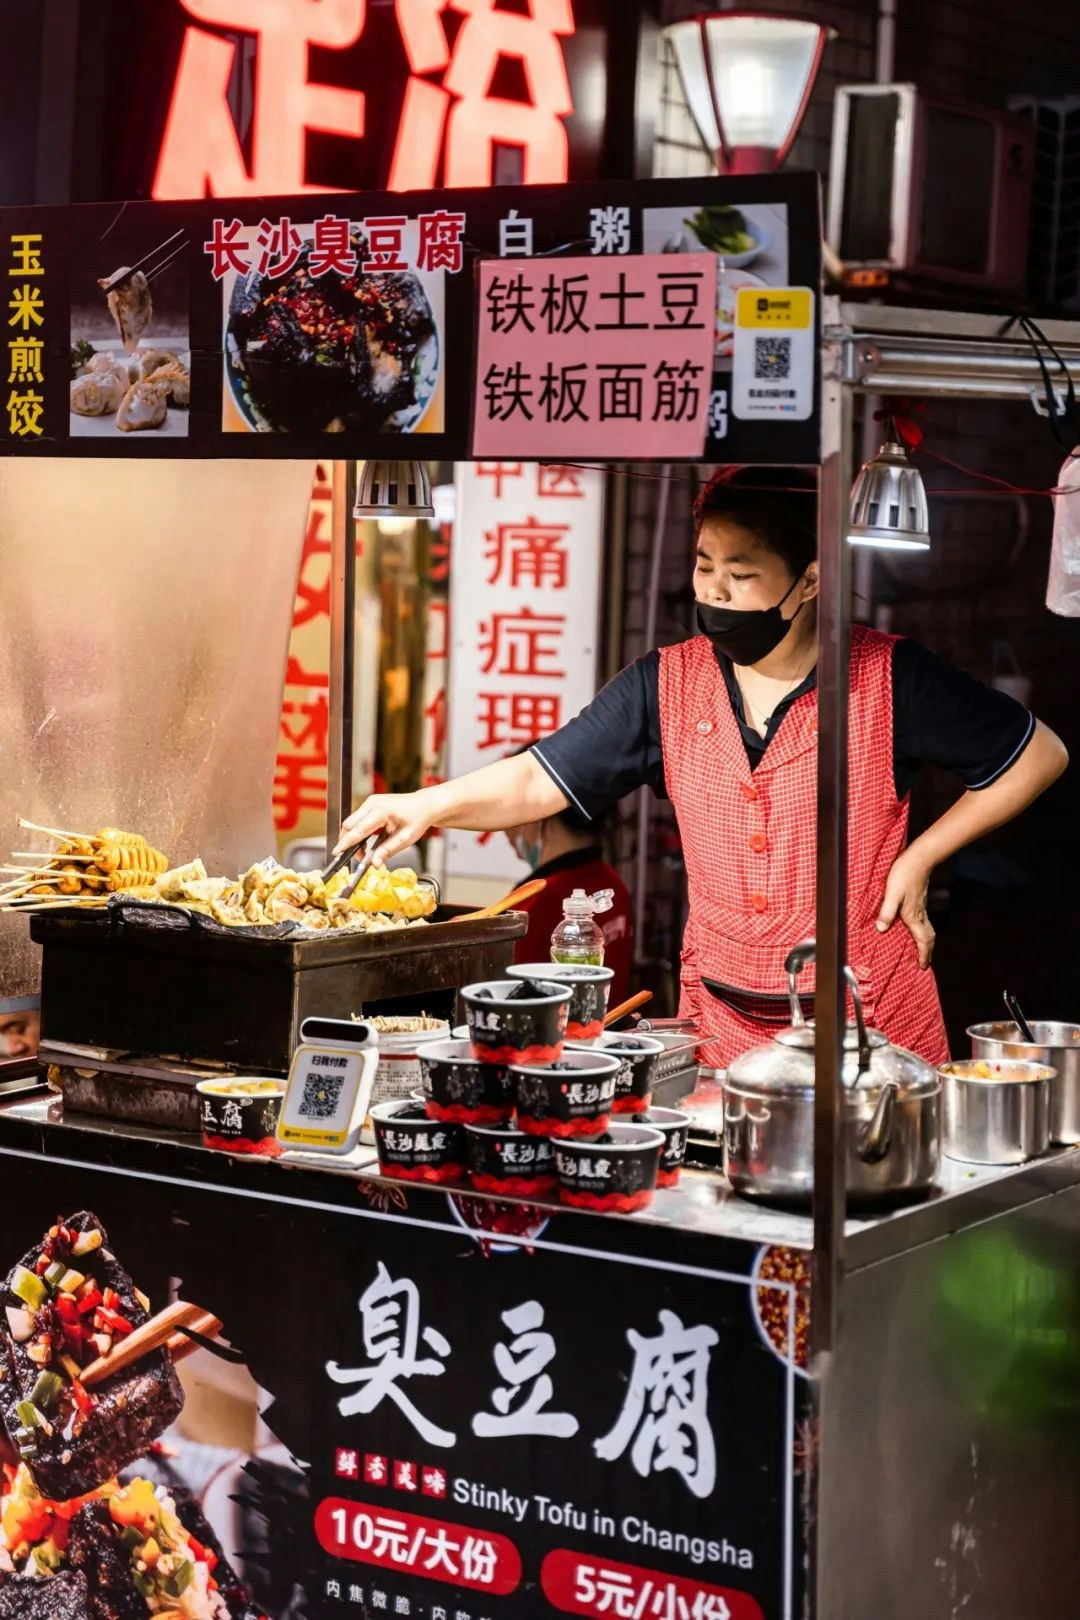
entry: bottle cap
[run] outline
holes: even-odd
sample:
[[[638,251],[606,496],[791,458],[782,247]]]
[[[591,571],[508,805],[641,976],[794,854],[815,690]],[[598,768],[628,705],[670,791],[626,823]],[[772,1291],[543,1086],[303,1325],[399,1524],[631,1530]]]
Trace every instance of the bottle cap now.
[[[590,896],[582,889],[575,889],[569,898],[563,901],[564,917],[591,917],[595,914],[606,912],[613,907],[614,891],[609,889],[600,891]]]

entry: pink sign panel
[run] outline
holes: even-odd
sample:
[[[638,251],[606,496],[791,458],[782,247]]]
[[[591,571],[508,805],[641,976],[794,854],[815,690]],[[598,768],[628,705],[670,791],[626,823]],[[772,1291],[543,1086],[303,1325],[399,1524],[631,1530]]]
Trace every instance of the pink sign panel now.
[[[716,258],[711,252],[560,259],[488,260],[480,265],[478,361],[473,446],[474,457],[695,459],[704,453],[711,385],[716,317]]]

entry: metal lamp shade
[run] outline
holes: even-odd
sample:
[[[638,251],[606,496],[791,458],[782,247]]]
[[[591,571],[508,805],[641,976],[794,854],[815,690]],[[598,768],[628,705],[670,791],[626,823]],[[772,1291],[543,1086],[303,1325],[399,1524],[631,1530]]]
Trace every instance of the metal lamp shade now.
[[[781,167],[794,140],[811,95],[826,44],[834,31],[813,21],[734,11],[703,13],[662,30],[672,47],[684,93],[702,139],[725,173],[764,172]]]
[[[357,518],[433,518],[434,512],[429,476],[425,464],[415,460],[369,460],[362,463],[353,515]]]
[[[930,548],[929,518],[926,494],[921,475],[911,463],[905,445],[890,436],[877,455],[860,470],[852,490],[848,536],[851,544],[897,550],[926,550]]]

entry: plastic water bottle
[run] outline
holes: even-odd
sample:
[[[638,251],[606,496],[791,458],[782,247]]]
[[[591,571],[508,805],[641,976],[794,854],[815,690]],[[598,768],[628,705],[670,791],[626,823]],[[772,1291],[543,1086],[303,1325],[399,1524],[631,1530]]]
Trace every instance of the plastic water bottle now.
[[[614,891],[605,890],[591,896],[579,888],[563,904],[563,917],[551,938],[551,958],[553,962],[569,965],[602,966],[605,942],[602,931],[594,919],[596,914],[611,909]]]

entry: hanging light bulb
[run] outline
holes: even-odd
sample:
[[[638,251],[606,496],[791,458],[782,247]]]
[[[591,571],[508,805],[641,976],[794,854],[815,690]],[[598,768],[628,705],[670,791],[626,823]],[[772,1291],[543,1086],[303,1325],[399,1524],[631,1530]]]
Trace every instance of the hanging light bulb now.
[[[425,463],[414,460],[368,460],[361,464],[353,515],[357,518],[377,518],[400,519],[431,518],[434,514],[429,477]]]
[[[893,550],[928,550],[930,546],[928,504],[921,474],[912,464],[908,452],[893,423],[889,420],[884,444],[872,460],[863,465],[856,479],[851,493],[848,537],[851,544]]]

